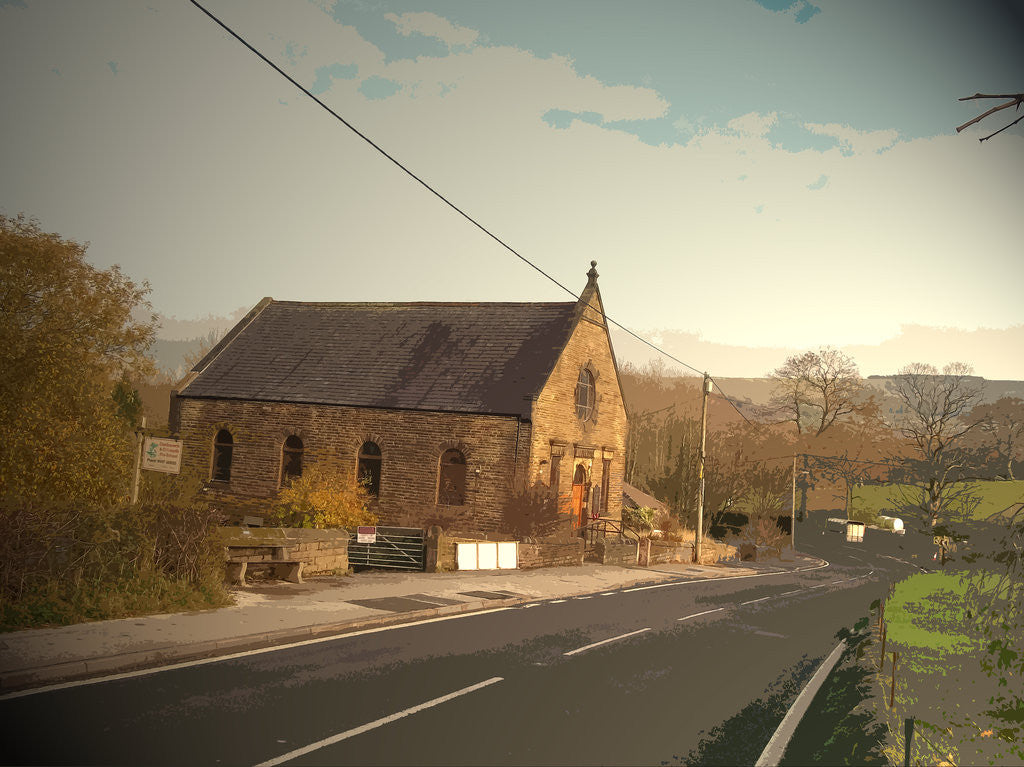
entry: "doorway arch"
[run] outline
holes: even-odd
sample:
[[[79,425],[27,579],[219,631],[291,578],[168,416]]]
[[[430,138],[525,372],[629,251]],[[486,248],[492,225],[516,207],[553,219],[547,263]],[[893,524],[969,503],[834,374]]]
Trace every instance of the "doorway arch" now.
[[[583,527],[587,521],[587,511],[586,506],[587,492],[589,484],[586,467],[582,464],[577,464],[574,470],[572,488],[572,510],[578,527]]]

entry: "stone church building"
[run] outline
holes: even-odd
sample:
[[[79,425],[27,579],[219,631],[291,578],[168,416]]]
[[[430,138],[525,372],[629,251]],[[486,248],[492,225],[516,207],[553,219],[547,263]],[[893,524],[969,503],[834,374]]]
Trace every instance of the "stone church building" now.
[[[257,514],[271,504],[283,484],[313,463],[350,472],[366,482],[382,524],[422,527],[437,522],[454,531],[491,534],[502,529],[503,510],[514,486],[539,483],[555,488],[574,526],[593,516],[620,518],[627,419],[597,278],[594,261],[578,303],[329,303],[262,300],[182,379],[171,398],[170,427],[183,441],[182,468],[204,476],[210,501],[228,515]]]

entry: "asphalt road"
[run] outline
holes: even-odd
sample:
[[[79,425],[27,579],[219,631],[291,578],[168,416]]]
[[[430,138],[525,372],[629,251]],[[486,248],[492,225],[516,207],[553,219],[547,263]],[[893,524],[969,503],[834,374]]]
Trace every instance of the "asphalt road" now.
[[[838,535],[819,535],[807,524],[797,528],[800,550],[821,556],[831,564],[802,572],[709,581],[674,582],[511,608],[357,634],[207,664],[0,700],[0,716],[7,726],[1,758],[5,764],[671,764],[700,761],[701,743],[726,742],[739,762],[754,762],[784,713],[775,711],[783,698],[786,706],[837,642],[836,633],[867,614],[869,602],[885,593],[887,583],[917,569],[894,535],[880,533],[858,545],[844,545]]]

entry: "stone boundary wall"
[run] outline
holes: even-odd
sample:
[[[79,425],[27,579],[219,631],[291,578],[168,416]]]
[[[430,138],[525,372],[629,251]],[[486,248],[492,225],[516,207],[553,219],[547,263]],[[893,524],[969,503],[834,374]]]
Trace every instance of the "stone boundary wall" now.
[[[542,541],[533,543],[519,542],[519,569],[528,569],[559,566],[582,566],[584,553],[584,541],[581,537],[557,541]]]
[[[259,545],[275,544],[285,548],[285,559],[304,562],[303,573],[309,575],[328,574],[336,570],[349,570],[348,550],[349,532],[343,529],[265,528],[245,528],[228,526],[217,528],[217,535],[222,546],[243,546],[248,543]],[[264,561],[271,561],[269,557]]]
[[[640,543],[639,566],[674,563],[689,563],[693,561],[694,542],[689,541],[679,542],[654,539],[646,539]],[[702,540],[701,564],[712,564],[724,561],[739,560],[739,553],[736,546],[713,540]]]
[[[729,544],[719,541],[702,541],[702,564],[711,564],[726,561],[739,561],[739,556],[738,548],[734,545]]]
[[[636,541],[622,540],[615,538],[606,538],[597,541],[595,545],[595,559],[604,565],[636,566],[638,562],[638,549]]]

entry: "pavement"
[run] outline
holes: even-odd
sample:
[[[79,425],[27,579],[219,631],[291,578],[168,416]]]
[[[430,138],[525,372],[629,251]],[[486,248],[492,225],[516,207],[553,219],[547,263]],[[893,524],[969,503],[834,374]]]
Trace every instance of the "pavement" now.
[[[224,655],[366,629],[538,601],[565,598],[673,580],[695,580],[792,570],[821,561],[798,553],[796,560],[720,565],[664,564],[647,567],[626,567],[585,563],[581,566],[517,570],[465,571],[438,573],[369,571],[345,576],[313,577],[300,584],[272,580],[232,589],[236,605],[195,612],[156,615],[0,633],[0,695],[26,689]]]

